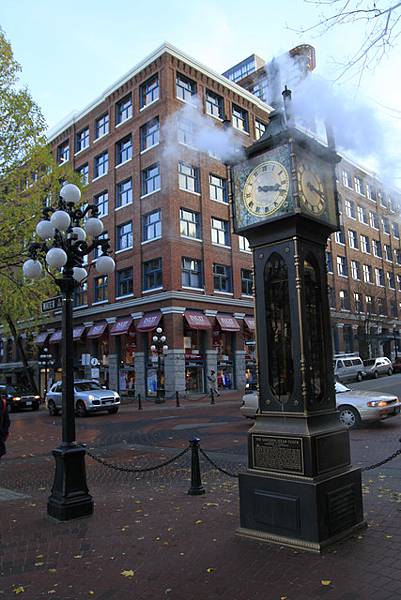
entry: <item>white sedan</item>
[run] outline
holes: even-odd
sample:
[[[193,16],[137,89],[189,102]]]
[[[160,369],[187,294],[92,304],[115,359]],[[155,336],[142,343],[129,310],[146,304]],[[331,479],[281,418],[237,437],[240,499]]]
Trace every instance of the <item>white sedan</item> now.
[[[340,422],[344,424],[348,429],[357,428],[361,422],[372,422],[388,418],[400,414],[401,402],[397,396],[388,394],[383,394],[361,390],[356,391],[349,388],[338,382],[335,385],[336,393],[336,404],[339,415]],[[250,418],[254,418],[258,409],[258,400],[256,391],[244,394],[242,405],[240,410],[245,417]]]

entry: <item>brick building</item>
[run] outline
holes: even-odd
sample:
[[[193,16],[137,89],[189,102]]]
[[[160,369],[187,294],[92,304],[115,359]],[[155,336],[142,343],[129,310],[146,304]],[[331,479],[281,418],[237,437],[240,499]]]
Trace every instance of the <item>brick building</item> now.
[[[207,376],[212,368],[217,372],[219,386],[242,388],[247,378],[256,376],[252,285],[252,258],[245,239],[232,233],[229,199],[229,174],[226,165],[211,152],[198,152],[191,144],[191,128],[184,119],[168,130],[165,126],[173,114],[196,100],[203,113],[219,128],[230,126],[240,145],[250,145],[263,134],[271,109],[255,92],[240,86],[263,82],[262,59],[253,55],[221,76],[165,43],[83,110],[66,120],[48,136],[58,162],[69,161],[85,180],[85,201],[96,203],[114,249],[116,272],[111,278],[97,276],[93,264],[97,257],[90,257],[89,280],[75,298],[74,360],[77,375],[91,376],[90,357],[99,359],[99,377],[123,394],[133,389],[142,395],[156,393],[156,362],[150,348],[155,327],[162,326],[169,348],[164,357],[164,384],[167,397],[177,392],[198,393],[207,392]],[[337,167],[343,217],[343,232],[329,243],[328,254],[335,351],[359,350],[390,353],[394,351],[394,333],[400,328],[401,276],[397,270],[401,255],[395,200],[381,190],[377,179],[345,160]],[[36,350],[48,347],[60,367],[60,313],[47,313],[35,339]],[[8,341],[4,343],[0,369],[4,374],[19,363]],[[174,131],[175,152],[166,152],[167,138]],[[370,270],[372,283],[366,279]],[[314,57],[308,68],[314,68]],[[32,359],[38,351],[31,350]]]

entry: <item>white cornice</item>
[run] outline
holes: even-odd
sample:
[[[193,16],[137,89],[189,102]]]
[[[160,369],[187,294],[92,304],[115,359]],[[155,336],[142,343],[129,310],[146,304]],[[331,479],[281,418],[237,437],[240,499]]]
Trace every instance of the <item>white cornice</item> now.
[[[47,139],[49,143],[74,123],[78,121],[107,99],[112,93],[162,55],[167,53],[182,61],[207,76],[212,78],[232,91],[270,114],[273,109],[254,95],[222,75],[212,70],[195,59],[187,55],[177,48],[165,41],[164,43],[116,81],[94,100],[84,108],[71,113],[47,132]]]

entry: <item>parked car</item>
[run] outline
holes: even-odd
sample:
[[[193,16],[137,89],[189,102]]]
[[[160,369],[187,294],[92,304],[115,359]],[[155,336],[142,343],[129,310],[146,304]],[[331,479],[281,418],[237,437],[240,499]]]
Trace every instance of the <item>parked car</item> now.
[[[364,367],[367,377],[372,377],[376,378],[380,375],[386,374],[390,376],[393,372],[392,362],[386,357],[378,357],[374,358],[368,359],[364,361]]]
[[[340,381],[360,381],[364,378],[366,374],[363,361],[360,357],[354,354],[344,354],[342,355],[335,355],[333,363],[335,378]]]
[[[95,412],[106,411],[110,414],[117,414],[120,403],[120,397],[117,392],[107,389],[102,388],[98,382],[93,380],[75,380],[74,385],[75,409],[77,416],[83,417],[90,413]],[[62,408],[62,382],[60,381],[53,384],[46,396],[46,405],[50,415],[58,415]]]
[[[401,372],[401,358],[397,358],[393,361],[392,365],[393,373],[397,373]]]
[[[339,415],[339,421],[349,429],[357,428],[363,422],[373,422],[395,416],[400,413],[401,403],[397,396],[388,394],[384,394],[362,390],[353,390],[338,382],[335,383],[336,397],[336,404]],[[258,402],[256,390],[248,394],[244,394],[241,409],[241,413],[248,418],[254,418],[258,409]]]
[[[27,408],[33,411],[39,410],[40,396],[22,387],[16,387],[5,384],[0,386],[0,395],[6,398],[10,412],[15,412]]]

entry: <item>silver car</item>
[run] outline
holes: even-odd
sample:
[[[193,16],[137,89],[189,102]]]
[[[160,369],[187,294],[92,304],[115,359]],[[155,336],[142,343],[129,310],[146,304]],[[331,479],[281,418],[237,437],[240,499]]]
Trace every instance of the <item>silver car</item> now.
[[[110,414],[117,414],[120,403],[120,398],[117,392],[102,388],[98,382],[93,380],[75,380],[74,385],[75,411],[77,416],[83,417],[92,412],[106,411]],[[58,415],[62,408],[62,382],[60,381],[53,384],[46,396],[46,404],[50,415]]]
[[[339,415],[340,422],[350,429],[357,428],[362,422],[373,422],[395,416],[400,413],[401,403],[397,396],[388,394],[384,394],[362,390],[353,390],[336,381],[335,385],[336,395],[336,404]],[[250,418],[254,418],[258,409],[258,400],[256,391],[244,395],[242,405],[240,410],[245,417]]]
[[[366,377],[371,377],[378,378],[379,375],[392,375],[393,369],[391,361],[386,357],[379,357],[368,359],[363,361],[364,369],[366,373]]]

